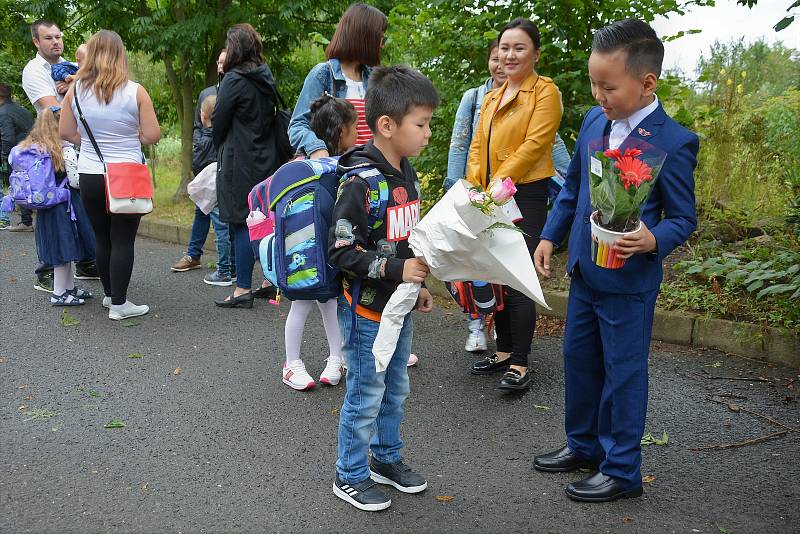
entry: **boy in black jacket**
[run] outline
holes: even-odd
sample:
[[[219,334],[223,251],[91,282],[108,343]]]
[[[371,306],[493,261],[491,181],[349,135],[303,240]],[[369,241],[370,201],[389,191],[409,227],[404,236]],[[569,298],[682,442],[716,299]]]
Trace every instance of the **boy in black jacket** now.
[[[370,77],[365,102],[366,120],[375,138],[367,144],[346,152],[338,161],[343,170],[361,167],[374,168],[384,176],[388,186],[386,212],[381,224],[369,225],[370,203],[378,202],[381,191],[371,191],[366,180],[356,174],[342,185],[333,213],[334,224],[329,237],[330,261],[343,271],[344,293],[339,302],[338,318],[345,342],[342,352],[347,361],[347,389],[339,421],[337,475],[333,487],[334,494],[361,510],[374,511],[389,508],[391,500],[375,483],[388,484],[405,493],[421,493],[427,486],[426,480],[403,463],[400,453],[403,445],[399,432],[406,398],[410,390],[406,366],[410,352],[413,328],[410,315],[406,317],[394,354],[386,371],[377,373],[372,350],[382,311],[400,282],[423,283],[428,273],[428,265],[415,257],[407,242],[411,230],[420,217],[420,204],[417,176],[407,157],[419,155],[431,137],[429,122],[439,99],[433,84],[425,76],[407,66],[375,67]],[[419,294],[418,311],[430,312],[433,298],[424,286]],[[353,293],[358,299],[353,314],[351,307]],[[372,460],[368,463],[368,452],[371,448]]]
[[[232,286],[232,272],[233,261],[228,224],[220,220],[217,206],[207,216],[199,207],[195,207],[195,214],[187,253],[175,264],[170,268],[174,272],[183,272],[202,267],[200,259],[210,226],[213,222],[217,252],[217,270],[204,276],[204,282],[210,285],[221,286]],[[192,170],[195,177],[206,167],[217,160],[217,153],[212,136],[213,132],[211,118],[212,113],[216,104],[216,96],[212,94],[203,98],[198,105],[200,121],[200,127],[195,127],[193,131],[192,160]]]

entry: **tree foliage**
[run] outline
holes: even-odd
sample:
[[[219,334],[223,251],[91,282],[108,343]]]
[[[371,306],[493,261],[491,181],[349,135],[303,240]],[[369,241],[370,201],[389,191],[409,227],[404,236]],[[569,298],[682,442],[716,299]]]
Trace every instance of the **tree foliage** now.
[[[539,73],[553,78],[562,93],[564,112],[559,134],[571,145],[574,141],[583,115],[593,104],[586,68],[594,30],[622,18],[637,17],[650,22],[659,14],[682,14],[687,7],[713,4],[712,0],[645,0],[634,3],[624,0],[546,0],[509,2],[504,0],[412,0],[395,5],[390,15],[389,36],[386,46],[390,61],[408,63],[420,69],[433,80],[442,98],[442,104],[434,117],[432,142],[416,163],[423,172],[444,177],[447,153],[456,109],[465,90],[487,80],[486,47],[506,23],[517,17],[528,17],[536,23],[542,35],[542,53],[538,68]],[[438,196],[441,179],[431,180],[428,195]]]

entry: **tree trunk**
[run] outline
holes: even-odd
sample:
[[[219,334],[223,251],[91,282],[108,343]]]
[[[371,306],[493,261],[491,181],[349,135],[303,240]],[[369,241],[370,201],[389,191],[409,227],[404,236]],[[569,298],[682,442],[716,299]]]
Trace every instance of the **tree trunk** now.
[[[192,137],[194,122],[193,90],[191,61],[186,53],[181,53],[181,72],[179,76],[180,86],[181,107],[184,111],[181,121],[181,178],[173,198],[176,202],[188,198],[186,187],[193,177],[192,170]]]

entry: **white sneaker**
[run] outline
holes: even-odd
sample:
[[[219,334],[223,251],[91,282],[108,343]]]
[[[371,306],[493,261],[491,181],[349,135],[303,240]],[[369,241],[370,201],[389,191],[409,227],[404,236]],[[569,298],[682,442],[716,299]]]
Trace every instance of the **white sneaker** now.
[[[298,359],[289,364],[284,364],[282,373],[283,377],[282,380],[284,384],[296,390],[305,390],[314,388],[316,384],[312,377],[308,373],[302,360]]]
[[[110,304],[109,319],[116,320],[121,320],[133,317],[144,315],[149,312],[149,307],[146,305],[136,305],[131,302],[126,300],[125,304],[119,305]]]
[[[106,308],[110,308],[112,303],[111,297],[105,296],[104,295],[102,302],[102,306]]]
[[[332,357],[327,358],[327,364],[320,377],[320,382],[327,385],[332,386],[337,385],[340,381],[344,372],[343,361],[340,357],[330,356]]]
[[[418,363],[419,359],[417,355],[413,353],[409,354],[409,359],[407,363],[407,367],[410,367],[415,365]]]
[[[477,332],[470,332],[466,341],[465,348],[466,352],[482,352],[487,350],[487,342],[486,337],[483,331]]]

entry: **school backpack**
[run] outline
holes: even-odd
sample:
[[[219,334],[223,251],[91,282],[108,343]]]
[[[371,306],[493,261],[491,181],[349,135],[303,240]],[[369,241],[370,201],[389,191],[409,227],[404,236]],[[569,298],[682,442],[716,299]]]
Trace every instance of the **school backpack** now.
[[[272,176],[254,186],[248,196],[248,204],[250,212],[246,220],[251,244],[255,257],[259,257],[260,244],[264,238],[274,233],[274,214],[269,208],[269,199],[268,194],[269,186]]]
[[[9,194],[3,198],[2,207],[3,211],[12,211],[15,205],[30,209],[47,209],[62,203],[69,202],[70,196],[66,176],[61,183],[57,185],[50,155],[45,151],[40,152],[35,144],[26,148],[14,147],[11,151],[9,159],[12,169],[9,178]]]
[[[456,303],[461,307],[464,312],[475,318],[481,315],[487,315],[504,309],[504,303],[503,286],[480,281],[464,281],[462,282],[446,282],[446,285]]]
[[[368,223],[372,229],[377,228],[382,224],[388,202],[388,185],[384,176],[374,168],[365,166],[350,170],[341,175],[337,171],[337,158],[322,158],[314,160],[296,160],[286,163],[275,172],[269,185],[270,210],[275,211],[275,233],[261,241],[259,255],[267,278],[274,282],[283,294],[291,300],[325,300],[338,297],[341,293],[341,282],[338,269],[330,265],[328,251],[328,238],[332,220],[332,213],[340,184],[354,175],[362,177],[368,184],[370,191]]]

